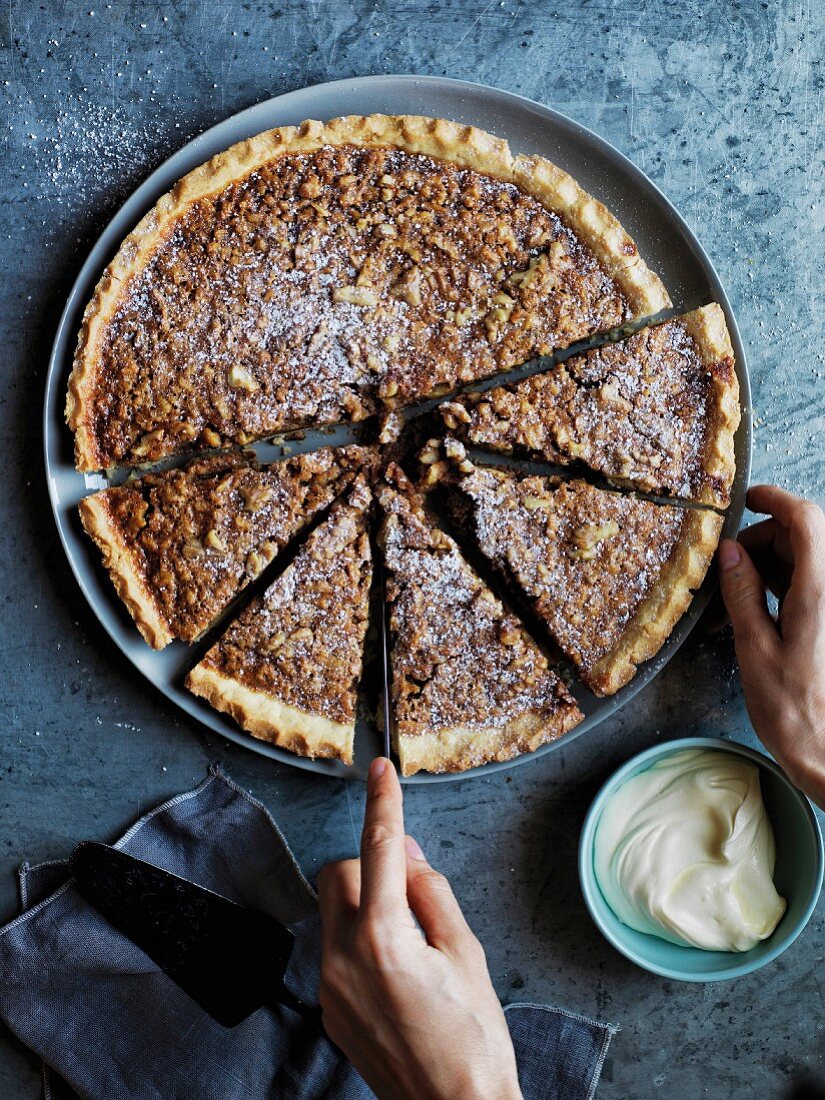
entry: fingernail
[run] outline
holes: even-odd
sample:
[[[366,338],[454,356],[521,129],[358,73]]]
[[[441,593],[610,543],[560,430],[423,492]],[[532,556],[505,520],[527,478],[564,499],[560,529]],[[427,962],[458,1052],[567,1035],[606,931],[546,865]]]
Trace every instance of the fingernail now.
[[[382,757],[378,757],[373,760],[370,766],[369,774],[371,779],[376,779],[383,775],[386,770],[388,761]]]
[[[418,842],[412,836],[405,836],[405,842],[406,850],[409,856],[414,859],[423,861],[427,860]]]
[[[741,561],[741,551],[738,543],[733,540],[725,540],[721,542],[718,553],[718,561],[720,570],[726,571],[736,566]]]

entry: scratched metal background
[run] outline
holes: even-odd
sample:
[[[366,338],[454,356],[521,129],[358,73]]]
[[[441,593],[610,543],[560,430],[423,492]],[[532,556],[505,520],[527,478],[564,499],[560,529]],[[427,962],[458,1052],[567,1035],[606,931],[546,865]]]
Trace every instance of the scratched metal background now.
[[[43,3],[9,1],[0,13],[0,269],[3,273],[0,426],[6,469],[0,486],[3,623],[0,669],[4,721],[0,781],[0,917],[13,913],[17,862],[61,856],[81,837],[112,837],[140,811],[198,780],[214,757],[272,808],[310,875],[330,857],[352,853],[362,814],[362,788],[284,768],[206,734],[153,695],[108,642],[74,585],[56,538],[43,480],[39,416],[45,367],[58,313],[83,257],[107,219],[142,178],[184,141],[221,118],[259,100],[312,82],[385,71],[445,74],[497,85],[542,100],[590,126],[624,151],[659,184],[699,235],[728,289],[749,353],[755,401],[754,475],[825,500],[825,357],[822,349],[823,7],[810,1],[603,0],[551,5],[519,0],[366,3],[362,0],[210,1]],[[606,774],[633,751],[677,733],[720,734],[753,743],[737,682],[729,633],[710,640],[697,631],[660,677],[626,711],[589,737],[515,772],[408,793],[408,822],[435,863],[449,875],[485,947],[501,998],[552,1002],[620,1023],[598,1092],[603,1099],[784,1097],[807,1072],[823,1074],[822,907],[794,949],[770,967],[732,985],[685,987],[639,972],[604,944],[584,911],[574,870],[578,829],[589,800]],[[28,1100],[39,1095],[37,1064],[11,1037],[0,1032],[0,1096]]]

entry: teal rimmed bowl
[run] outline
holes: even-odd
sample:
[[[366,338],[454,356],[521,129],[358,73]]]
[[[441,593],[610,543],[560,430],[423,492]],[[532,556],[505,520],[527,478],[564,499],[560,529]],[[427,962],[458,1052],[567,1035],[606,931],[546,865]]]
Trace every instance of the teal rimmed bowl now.
[[[597,795],[585,819],[579,845],[579,877],[586,905],[599,930],[617,950],[643,969],[677,981],[695,982],[727,980],[752,973],[775,959],[795,941],[811,917],[822,889],[824,864],[822,833],[810,802],[791,783],[778,766],[765,755],[739,743],[704,737],[688,737],[657,745],[630,759],[609,778]],[[738,754],[758,765],[763,799],[774,830],[776,845],[775,885],[787,902],[786,913],[771,936],[748,952],[716,952],[678,945],[632,929],[618,920],[602,894],[595,875],[593,854],[596,828],[605,803],[623,783],[665,757],[681,750],[706,748]]]

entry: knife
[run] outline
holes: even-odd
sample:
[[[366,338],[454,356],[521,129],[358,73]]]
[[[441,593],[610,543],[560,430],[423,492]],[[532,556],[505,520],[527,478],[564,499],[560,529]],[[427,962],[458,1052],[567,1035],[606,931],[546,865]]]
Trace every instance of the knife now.
[[[320,1025],[320,1010],[304,1004],[287,989],[283,981],[294,943],[294,934],[276,919],[260,911],[245,908],[216,893],[105,844],[84,841],[76,847],[69,861],[79,891],[113,926],[145,952],[160,969],[212,1017],[226,1027],[234,1027],[262,1006],[282,1005]]]
[[[390,644],[388,618],[389,612],[386,597],[386,574],[382,564],[380,574],[380,587],[381,609],[383,686],[383,726],[384,754],[385,758],[390,759],[391,749],[391,725],[392,719],[390,693]]]

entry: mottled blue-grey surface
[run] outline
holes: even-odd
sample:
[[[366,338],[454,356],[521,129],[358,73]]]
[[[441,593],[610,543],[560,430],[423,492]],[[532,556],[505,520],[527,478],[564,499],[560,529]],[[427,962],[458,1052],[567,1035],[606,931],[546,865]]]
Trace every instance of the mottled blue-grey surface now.
[[[47,357],[58,312],[86,252],[108,217],[150,170],[199,130],[261,99],[311,83],[365,73],[412,72],[462,77],[518,91],[566,112],[612,141],[655,179],[697,232],[727,285],[750,357],[756,412],[755,475],[823,499],[825,426],[822,337],[822,7],[807,0],[705,4],[699,0],[615,0],[553,6],[530,0],[365,3],[361,0],[286,2],[51,3],[11,2],[0,12],[1,81],[0,266],[3,276],[0,430],[6,462],[1,486],[4,625],[0,669],[5,722],[0,779],[0,907],[5,917],[15,906],[13,869],[22,856],[35,860],[64,854],[80,837],[111,837],[141,810],[202,778],[207,761],[216,757],[274,811],[310,875],[329,857],[353,853],[362,815],[363,788],[312,777],[217,740],[175,714],[119,656],[88,611],[63,558],[49,510],[41,461],[40,409]],[[801,1073],[824,1072],[821,911],[788,955],[747,980],[697,987],[669,983],[637,970],[610,949],[591,924],[579,894],[575,865],[578,826],[597,785],[625,756],[665,736],[710,732],[752,742],[727,633],[710,641],[697,631],[656,682],[620,716],[570,746],[509,774],[410,791],[407,801],[408,826],[450,878],[487,950],[495,985],[504,999],[549,1001],[620,1023],[600,1089],[602,1098],[780,1097]],[[39,1092],[35,1061],[7,1035],[0,1035],[0,1096],[31,1099]]]

